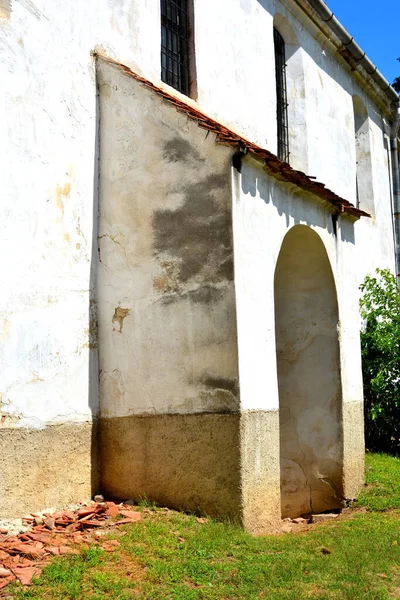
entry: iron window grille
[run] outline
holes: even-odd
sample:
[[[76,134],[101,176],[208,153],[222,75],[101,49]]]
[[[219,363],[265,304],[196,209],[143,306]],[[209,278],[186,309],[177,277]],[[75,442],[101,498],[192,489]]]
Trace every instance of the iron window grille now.
[[[278,154],[278,158],[285,162],[289,163],[289,144],[288,121],[287,85],[286,78],[285,41],[278,30],[274,28],[275,69],[276,77],[277,122]]]
[[[161,54],[162,80],[184,94],[189,95],[189,33],[188,0],[161,0]]]

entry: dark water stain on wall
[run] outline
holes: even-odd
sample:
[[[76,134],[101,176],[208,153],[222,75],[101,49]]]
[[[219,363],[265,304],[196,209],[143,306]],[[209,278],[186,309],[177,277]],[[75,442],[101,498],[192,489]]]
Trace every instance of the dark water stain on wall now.
[[[211,174],[193,183],[186,184],[179,190],[184,196],[184,203],[175,210],[165,209],[155,212],[153,216],[154,250],[157,255],[166,256],[177,259],[179,263],[179,281],[184,284],[192,280],[202,283],[215,283],[233,280],[232,239],[232,232],[230,208],[228,203],[230,198],[229,177],[229,171],[223,173]]]
[[[198,162],[204,162],[205,159],[201,157],[201,156],[197,149],[192,146],[189,142],[182,137],[176,135],[175,137],[165,142],[163,146],[163,158],[168,162],[176,163],[177,162],[184,162],[188,163],[193,161]]]
[[[201,381],[205,386],[214,389],[219,389],[229,391],[233,396],[238,397],[239,395],[239,383],[237,379],[233,379],[221,377],[210,375],[205,375]]]

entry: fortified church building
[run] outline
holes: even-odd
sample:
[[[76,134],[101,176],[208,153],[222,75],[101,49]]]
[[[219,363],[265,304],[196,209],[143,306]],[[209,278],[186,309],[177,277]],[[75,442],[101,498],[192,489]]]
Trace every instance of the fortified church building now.
[[[165,505],[231,518],[253,532],[268,531],[280,518],[333,509],[356,496],[363,483],[363,408],[358,303],[360,282],[377,267],[395,269],[399,229],[393,215],[399,215],[398,96],[322,0],[21,0],[0,0],[1,134],[1,251],[0,516],[5,517],[85,499],[97,492],[120,499],[147,497]]]

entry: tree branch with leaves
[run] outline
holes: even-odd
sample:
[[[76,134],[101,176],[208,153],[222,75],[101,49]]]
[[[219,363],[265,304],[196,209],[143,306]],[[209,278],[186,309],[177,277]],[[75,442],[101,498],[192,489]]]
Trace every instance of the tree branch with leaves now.
[[[365,424],[366,446],[370,450],[400,453],[400,295],[395,276],[387,269],[377,269],[376,276],[367,276],[361,287],[362,295],[360,302],[361,315],[364,325],[361,335],[362,363],[364,390]]]

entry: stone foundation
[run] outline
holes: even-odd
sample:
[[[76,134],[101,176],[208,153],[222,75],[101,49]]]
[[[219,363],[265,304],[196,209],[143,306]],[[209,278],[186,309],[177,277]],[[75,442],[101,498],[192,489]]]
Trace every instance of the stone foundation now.
[[[243,524],[249,531],[269,530],[280,514],[279,473],[279,418],[277,412],[252,411],[242,414],[206,414],[141,416],[120,418],[102,419],[100,423],[101,456],[102,468],[102,489],[105,495],[125,499],[130,498],[138,500],[145,495],[161,504],[185,510],[195,511],[200,508],[207,514]]]
[[[69,423],[49,426],[42,429],[13,428],[0,429],[0,517],[5,518],[17,517],[49,507],[63,506],[90,498],[98,489],[97,432],[97,426],[92,423]]]
[[[229,518],[238,522],[240,514],[240,474],[239,465],[240,457],[239,436],[240,414],[196,414],[192,415],[163,415],[100,419],[100,438],[102,473],[102,489],[105,496],[138,500],[145,495],[162,505],[193,511],[200,508],[209,515]]]
[[[274,531],[281,516],[281,508],[279,452],[279,411],[260,411],[245,411],[241,416],[241,466],[242,488],[242,523],[246,530],[259,534]]]
[[[364,430],[364,407],[362,399],[361,401],[344,402],[343,407],[343,441],[344,445],[343,454],[343,480],[344,496],[347,500],[356,498],[364,483],[364,461],[365,453]]]
[[[48,507],[62,506],[87,499],[100,490],[108,497],[139,500],[145,495],[162,505],[192,511],[200,509],[209,515],[237,522],[253,533],[273,532],[281,516],[281,482],[279,440],[279,411],[246,411],[241,414],[210,414],[134,416],[101,419],[99,425],[90,423],[72,423],[50,426],[40,429],[0,429],[0,517],[13,517]],[[344,444],[344,496],[354,499],[362,486],[364,469],[363,402],[350,402],[343,406]],[[101,482],[98,476],[99,459],[101,466]],[[102,454],[98,460],[97,440]]]

